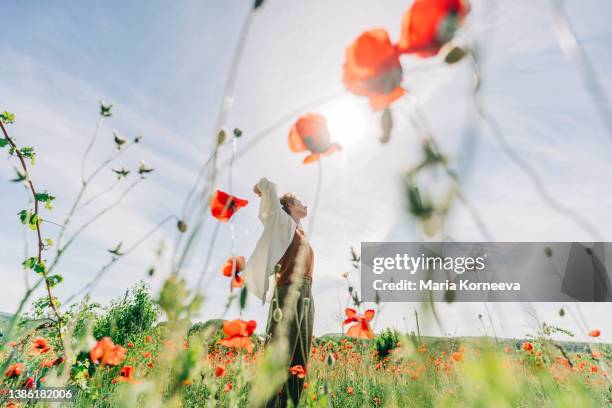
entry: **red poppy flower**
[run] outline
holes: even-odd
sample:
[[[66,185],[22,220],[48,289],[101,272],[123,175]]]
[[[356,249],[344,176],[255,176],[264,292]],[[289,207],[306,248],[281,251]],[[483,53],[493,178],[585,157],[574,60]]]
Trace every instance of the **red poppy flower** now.
[[[595,329],[595,330],[590,331],[588,335],[591,337],[599,337],[601,333],[600,330]]]
[[[232,279],[231,284],[231,288],[232,290],[235,288],[241,288],[243,287],[245,282],[243,277],[239,275],[237,275]]]
[[[38,337],[33,343],[32,346],[32,353],[35,354],[44,354],[53,349],[49,346],[46,339]]]
[[[134,367],[132,366],[123,366],[120,371],[118,377],[114,381],[131,383],[137,382],[133,376],[134,372]]]
[[[470,10],[470,6],[468,0],[416,0],[403,17],[400,40],[397,46],[400,53],[415,53],[422,57],[435,56],[443,45],[450,41]]]
[[[246,261],[244,256],[235,256],[229,258],[224,264],[222,268],[222,272],[224,276],[229,277],[233,276],[235,273],[239,273],[244,269]]]
[[[222,268],[222,272],[224,276],[228,277],[232,277],[231,285],[231,289],[244,287],[244,278],[238,274],[244,269],[246,262],[245,258],[242,256],[236,256],[234,257],[230,257],[224,264]]]
[[[386,108],[390,103],[404,95],[405,91],[400,85],[402,80],[402,69],[399,59],[399,53],[396,46],[392,44],[386,31],[382,29],[374,29],[363,33],[346,49],[346,61],[343,67],[343,83],[347,89],[355,94],[368,97],[370,105],[373,110],[381,110]]]
[[[65,355],[62,355],[54,360],[53,363],[54,366],[58,366],[63,363],[64,363],[65,359]]]
[[[54,360],[52,359],[44,359],[46,360],[42,360],[39,364],[39,367],[51,368],[53,366]]]
[[[24,363],[16,363],[12,365],[11,365],[5,373],[5,377],[11,378],[20,376],[23,371],[24,367]]]
[[[238,198],[220,190],[217,190],[213,196],[210,206],[212,216],[223,222],[227,222],[240,208],[244,207],[248,204],[248,200]]]
[[[462,353],[458,352],[454,352],[451,354],[451,358],[455,361],[460,362],[458,361],[463,361],[464,358]]]
[[[215,376],[218,377],[223,377],[225,373],[225,371],[224,367],[220,366],[217,366],[215,369]]]
[[[331,142],[331,136],[327,126],[327,121],[323,116],[315,114],[306,114],[298,119],[292,127],[290,131],[288,141],[291,152],[299,152],[310,151],[311,154],[305,157],[303,161],[304,164],[315,162],[320,159],[321,155],[329,155],[342,149],[341,145]]]
[[[224,387],[224,392],[228,392],[232,390],[233,386],[231,382],[229,383],[227,383]]]
[[[23,386],[25,388],[31,389],[35,387],[35,381],[33,377],[28,377],[24,383]]]
[[[95,344],[90,353],[91,362],[112,365],[119,365],[125,356],[126,349],[119,345],[115,345],[110,337],[104,337]]]
[[[374,317],[375,311],[371,309],[366,310],[363,316],[358,315],[356,310],[348,307],[345,311],[347,318],[343,321],[343,326],[352,322],[356,322],[358,323],[350,327],[347,333],[348,336],[351,337],[363,339],[372,339],[374,335],[369,323]]]
[[[244,349],[250,354],[253,350],[253,344],[250,337],[255,331],[257,324],[255,320],[245,321],[237,319],[232,321],[224,320],[223,331],[227,337],[216,342],[227,347]]]
[[[521,347],[522,347],[523,350],[528,351],[534,350],[533,349],[533,345],[529,342],[524,342]]]
[[[306,375],[306,371],[302,365],[295,365],[291,367],[290,366],[290,370],[291,374],[295,375],[299,378],[303,379]]]

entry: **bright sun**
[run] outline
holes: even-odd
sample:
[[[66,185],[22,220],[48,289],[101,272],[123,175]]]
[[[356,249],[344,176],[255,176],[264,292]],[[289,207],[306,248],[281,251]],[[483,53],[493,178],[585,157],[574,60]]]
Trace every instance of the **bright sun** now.
[[[351,149],[367,134],[369,126],[369,120],[371,113],[366,105],[361,105],[353,98],[345,98],[330,103],[321,108],[321,114],[326,117],[332,141],[340,143],[344,149]]]

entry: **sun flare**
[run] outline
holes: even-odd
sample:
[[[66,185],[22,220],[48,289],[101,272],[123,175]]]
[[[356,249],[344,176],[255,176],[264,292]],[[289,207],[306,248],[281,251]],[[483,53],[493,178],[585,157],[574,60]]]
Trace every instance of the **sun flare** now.
[[[340,143],[344,149],[350,149],[356,146],[357,142],[361,140],[368,132],[371,117],[371,113],[366,104],[360,104],[352,98],[348,98],[333,102],[327,105],[322,109],[321,114],[326,117],[332,141]]]

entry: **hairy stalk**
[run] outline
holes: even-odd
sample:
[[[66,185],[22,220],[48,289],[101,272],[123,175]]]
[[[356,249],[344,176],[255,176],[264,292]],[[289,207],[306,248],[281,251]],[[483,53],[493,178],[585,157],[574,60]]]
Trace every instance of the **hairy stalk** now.
[[[318,207],[319,200],[320,198],[320,194],[322,186],[323,172],[321,160],[318,160],[318,172],[317,183],[315,192],[315,196],[313,206],[313,212],[309,223],[308,230],[308,235],[311,236],[314,228],[315,218]]]
[[[550,3],[553,13],[553,28],[560,47],[567,59],[573,63],[578,72],[586,90],[589,95],[598,114],[607,131],[608,135],[612,141],[612,108],[610,101],[598,76],[587,54],[577,38],[565,13],[562,0],[551,0]]]
[[[49,268],[49,271],[51,271],[56,267],[58,263],[60,258],[71,245],[80,234],[88,227],[96,221],[100,217],[120,204],[123,199],[135,186],[143,180],[143,178],[139,178],[128,187],[114,203],[108,206],[102,210],[81,226],[68,240],[65,245],[60,247],[58,243],[57,254],[53,262]]]
[[[130,148],[136,142],[132,142],[123,149],[120,150],[114,149],[110,156],[95,169],[90,176],[83,180],[79,191],[66,218],[62,224],[62,228],[58,234],[57,243],[56,259],[54,261],[56,264],[61,254],[58,248],[61,248],[63,239],[67,228],[76,212],[78,206],[89,184],[99,173],[103,169]]]
[[[165,218],[156,225],[153,229],[148,232],[119,256],[113,256],[111,260],[101,268],[91,281],[78,291],[67,298],[63,303],[67,304],[82,293],[87,291],[86,296],[92,291],[103,276],[118,260],[124,258],[136,249],[158,230],[171,219],[178,219],[173,214]]]
[[[440,161],[446,173],[453,181],[455,185],[457,197],[467,210],[483,236],[488,241],[493,241],[495,240],[487,225],[480,216],[478,211],[469,200],[461,188],[461,183],[458,174],[451,168],[446,160]],[[441,155],[441,150],[439,145],[431,130],[432,129],[422,111],[420,110],[418,101],[415,95],[412,95],[413,99],[412,105],[416,118],[409,114],[412,124],[424,134],[426,139],[434,149],[436,154]]]
[[[473,95],[473,101],[475,109],[479,117],[489,128],[495,140],[501,149],[507,156],[530,180],[534,188],[545,204],[554,211],[566,217],[571,220],[579,227],[597,241],[604,241],[603,236],[595,227],[578,213],[561,203],[548,192],[542,179],[535,169],[515,151],[507,140],[496,120],[486,112],[480,100],[480,92],[482,80],[477,47],[474,43],[470,54],[472,62],[473,73],[475,80],[475,85]]]
[[[42,251],[44,250],[45,246],[43,242],[40,227],[40,221],[38,221],[39,207],[39,201],[37,197],[37,193],[31,178],[24,158],[20,150],[8,133],[2,121],[0,119],[0,127],[6,139],[17,155],[23,171],[26,176],[27,183],[31,192],[34,203],[34,214],[36,218],[37,256],[37,261],[39,264],[43,264],[42,255]],[[64,339],[62,335],[61,316],[51,292],[51,287],[48,280],[48,274],[51,270],[42,270],[42,276],[45,284],[50,306],[57,320],[56,324],[57,326],[58,336],[65,349]]]

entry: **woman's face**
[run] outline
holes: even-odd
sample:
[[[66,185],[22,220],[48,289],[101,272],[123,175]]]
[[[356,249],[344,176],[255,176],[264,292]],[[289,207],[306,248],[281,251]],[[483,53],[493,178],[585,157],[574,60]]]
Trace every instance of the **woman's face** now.
[[[301,219],[307,216],[307,206],[303,205],[301,201],[297,198],[295,198],[293,202],[289,207],[292,216],[296,219]]]

